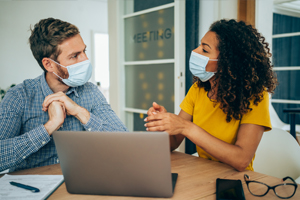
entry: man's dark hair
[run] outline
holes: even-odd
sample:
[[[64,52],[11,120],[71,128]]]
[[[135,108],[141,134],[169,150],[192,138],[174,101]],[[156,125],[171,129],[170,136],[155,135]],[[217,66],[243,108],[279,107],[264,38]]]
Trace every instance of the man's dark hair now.
[[[42,69],[47,72],[42,63],[42,58],[47,57],[57,61],[57,58],[61,52],[58,46],[62,43],[67,39],[79,34],[78,28],[74,25],[64,21],[58,19],[50,18],[46,18],[48,19],[43,19],[39,21],[39,22],[35,24],[33,29],[31,29],[31,35],[29,39],[30,47],[33,55]]]

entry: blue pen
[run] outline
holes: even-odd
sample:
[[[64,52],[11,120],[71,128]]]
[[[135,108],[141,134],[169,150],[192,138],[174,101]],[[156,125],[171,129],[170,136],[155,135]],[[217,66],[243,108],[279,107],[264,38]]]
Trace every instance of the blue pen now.
[[[34,193],[39,192],[41,191],[37,188],[30,186],[15,182],[11,181],[13,182],[10,182],[11,185],[22,188],[28,190],[29,190]]]

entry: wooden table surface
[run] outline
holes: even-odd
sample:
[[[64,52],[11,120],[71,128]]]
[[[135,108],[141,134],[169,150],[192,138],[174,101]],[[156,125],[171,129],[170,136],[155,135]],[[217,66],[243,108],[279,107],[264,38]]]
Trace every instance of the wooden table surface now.
[[[178,152],[172,152],[171,157],[172,173],[178,173],[178,177],[175,189],[174,196],[169,199],[188,200],[199,199],[216,200],[216,178],[234,179],[238,179],[242,180],[245,196],[247,200],[256,199],[262,200],[269,199],[279,199],[271,189],[265,197],[256,197],[250,194],[245,183],[244,178],[245,173],[249,175],[251,179],[263,182],[271,186],[281,183],[281,179],[255,172],[249,171],[239,172],[227,165],[217,162],[208,160],[201,158]],[[65,182],[47,199],[52,200],[70,200],[87,199],[85,200],[100,199],[108,200],[117,199],[125,200],[132,199],[139,199],[143,200],[154,199],[158,200],[167,198],[147,198],[116,196],[88,195],[79,195],[69,194],[66,189]],[[61,175],[62,173],[59,164],[23,170],[11,173],[9,174],[16,175],[34,174],[47,175]],[[300,199],[300,185],[298,185],[297,191],[291,199]]]

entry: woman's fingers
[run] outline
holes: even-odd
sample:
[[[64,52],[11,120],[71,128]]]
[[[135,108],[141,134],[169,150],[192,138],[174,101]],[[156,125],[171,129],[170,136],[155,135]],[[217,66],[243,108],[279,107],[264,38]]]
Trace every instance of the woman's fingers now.
[[[153,108],[154,108],[156,112],[166,112],[168,111],[164,108],[165,107],[158,104],[155,102],[153,102]]]
[[[145,127],[150,127],[161,126],[163,124],[162,120],[154,120],[156,121],[152,121],[144,124]]]
[[[157,110],[161,109],[160,108],[160,105],[155,102],[153,102],[153,108]]]
[[[153,112],[152,115],[149,116],[144,119],[145,122],[147,122],[159,120],[163,119],[165,115],[164,113],[159,113]]]
[[[149,116],[154,115],[155,111],[156,110],[152,107],[148,109],[150,110],[147,111],[147,115]]]
[[[165,131],[165,127],[163,126],[156,126],[154,127],[147,127],[146,130],[152,132],[158,131],[161,132]]]

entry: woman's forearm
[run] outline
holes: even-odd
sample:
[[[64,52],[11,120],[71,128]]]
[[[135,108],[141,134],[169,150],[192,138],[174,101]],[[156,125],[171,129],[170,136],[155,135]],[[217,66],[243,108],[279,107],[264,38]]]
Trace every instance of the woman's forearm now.
[[[244,131],[247,127],[244,126],[239,132],[240,134],[235,144],[229,144],[211,135],[201,128],[194,124],[188,127],[184,130],[183,134],[188,138],[194,143],[208,153],[220,161],[229,165],[233,167],[239,171],[243,171],[247,167],[251,161],[253,157],[262,135],[264,128],[260,126],[248,124],[248,128],[251,126],[250,131]]]

